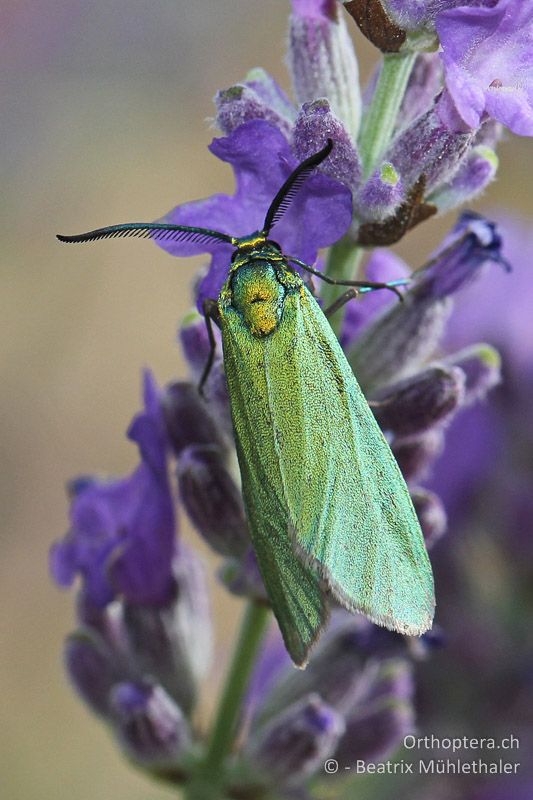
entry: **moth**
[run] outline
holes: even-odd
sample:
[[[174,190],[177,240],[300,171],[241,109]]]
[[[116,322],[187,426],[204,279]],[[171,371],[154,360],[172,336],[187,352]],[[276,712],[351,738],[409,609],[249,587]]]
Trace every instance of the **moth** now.
[[[397,281],[385,284],[360,281],[338,282],[285,253],[269,235],[310,173],[327,158],[334,144],[330,139],[322,150],[302,162],[286,180],[269,206],[262,229],[242,238],[207,229],[162,223],[130,223],[106,227],[73,236],[57,236],[62,242],[83,242],[126,236],[201,242],[225,242],[235,247],[225,282],[218,298],[206,301],[204,309],[212,349],[199,386],[203,387],[212,364],[216,345],[212,322],[221,328],[223,352],[245,506],[253,544],[264,583],[287,648],[295,664],[305,666],[310,649],[328,620],[331,597],[351,612],[361,612],[374,623],[404,634],[419,635],[431,628],[435,604],[432,571],[419,524],[405,481],[326,317],[296,266],[328,282],[353,287],[334,304],[334,308],[358,292],[386,289],[397,291]]]

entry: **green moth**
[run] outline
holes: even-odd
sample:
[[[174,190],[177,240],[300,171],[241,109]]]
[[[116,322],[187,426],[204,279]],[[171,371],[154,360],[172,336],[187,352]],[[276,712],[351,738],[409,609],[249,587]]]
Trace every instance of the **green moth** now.
[[[219,324],[246,511],[261,573],[287,648],[295,664],[303,666],[328,617],[331,597],[351,612],[360,612],[377,624],[408,635],[419,635],[431,628],[435,605],[432,573],[420,526],[401,472],[325,316],[293,265],[335,283],[312,268],[285,254],[268,236],[307,176],[330,154],[333,144],[329,139],[326,147],[300,164],[283,184],[269,208],[262,230],[241,239],[201,228],[160,223],[131,223],[102,228],[75,236],[59,236],[60,241],[81,242],[120,236],[133,236],[226,242],[236,247],[219,299],[206,302],[205,311],[212,349],[199,387],[204,384],[213,360],[215,343],[211,321]],[[384,284],[354,281],[341,283],[365,291],[386,288],[396,291],[394,283]]]

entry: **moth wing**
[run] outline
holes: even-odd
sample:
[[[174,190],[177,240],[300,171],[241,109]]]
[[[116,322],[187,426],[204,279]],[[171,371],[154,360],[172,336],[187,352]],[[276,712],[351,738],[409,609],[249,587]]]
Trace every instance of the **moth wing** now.
[[[230,307],[222,311],[222,328],[225,368],[229,391],[245,505],[253,543],[261,574],[288,651],[296,664],[304,667],[310,649],[326,622],[329,614],[328,603],[318,575],[295,554],[290,531],[291,527],[282,481],[267,390],[267,377],[265,373],[265,340],[254,337],[242,323],[235,311]],[[276,339],[271,339],[274,350]]]
[[[405,634],[420,634],[431,627],[434,611],[433,577],[421,530],[403,476],[358,384],[339,344],[320,308],[306,288],[286,296],[282,321],[276,332],[276,345],[267,347],[265,365],[268,398],[278,461],[295,547],[306,564],[316,568],[335,598],[351,611],[360,611],[376,623]]]

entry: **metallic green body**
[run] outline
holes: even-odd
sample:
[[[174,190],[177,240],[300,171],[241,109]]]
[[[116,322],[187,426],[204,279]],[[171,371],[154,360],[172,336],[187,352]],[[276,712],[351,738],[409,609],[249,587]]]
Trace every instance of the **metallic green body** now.
[[[419,525],[404,479],[346,360],[344,353],[316,301],[280,252],[266,241],[251,237],[241,242],[218,302],[226,370],[244,497],[252,536],[261,572],[287,647],[295,663],[302,666],[328,615],[327,592],[350,611],[359,611],[378,624],[403,633],[417,635],[432,627],[434,596],[432,572]]]

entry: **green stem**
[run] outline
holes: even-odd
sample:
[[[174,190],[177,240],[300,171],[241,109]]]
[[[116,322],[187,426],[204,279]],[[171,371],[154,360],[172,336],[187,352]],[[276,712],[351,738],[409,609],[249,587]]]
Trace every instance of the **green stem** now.
[[[269,619],[269,611],[268,607],[251,600],[246,607],[238,639],[219,704],[205,756],[197,765],[193,779],[185,790],[185,796],[190,800],[221,800],[223,796],[224,762],[231,749],[235,739],[243,699]]]
[[[344,237],[329,249],[325,273],[329,277],[340,282],[354,279],[365,251],[353,243],[348,237]],[[325,283],[323,283],[321,295],[324,309],[331,305],[343,291],[341,287]],[[339,335],[344,315],[344,309],[341,308],[330,317],[329,321],[336,335]]]
[[[385,54],[371,105],[363,120],[358,144],[365,179],[369,177],[379,163],[392,137],[401,104],[416,57],[416,53],[407,52],[396,54]],[[354,243],[349,237],[345,237],[330,248],[325,273],[339,282],[356,279],[365,250]],[[322,288],[321,295],[326,309],[339,295],[339,288],[325,283]],[[341,329],[345,311],[342,307],[329,319],[333,330],[338,335]]]
[[[392,137],[398,114],[416,57],[416,53],[407,52],[395,54],[384,54],[382,67],[379,76],[371,105],[363,120],[359,141],[359,149],[363,167],[364,177],[368,178],[378,165]]]

